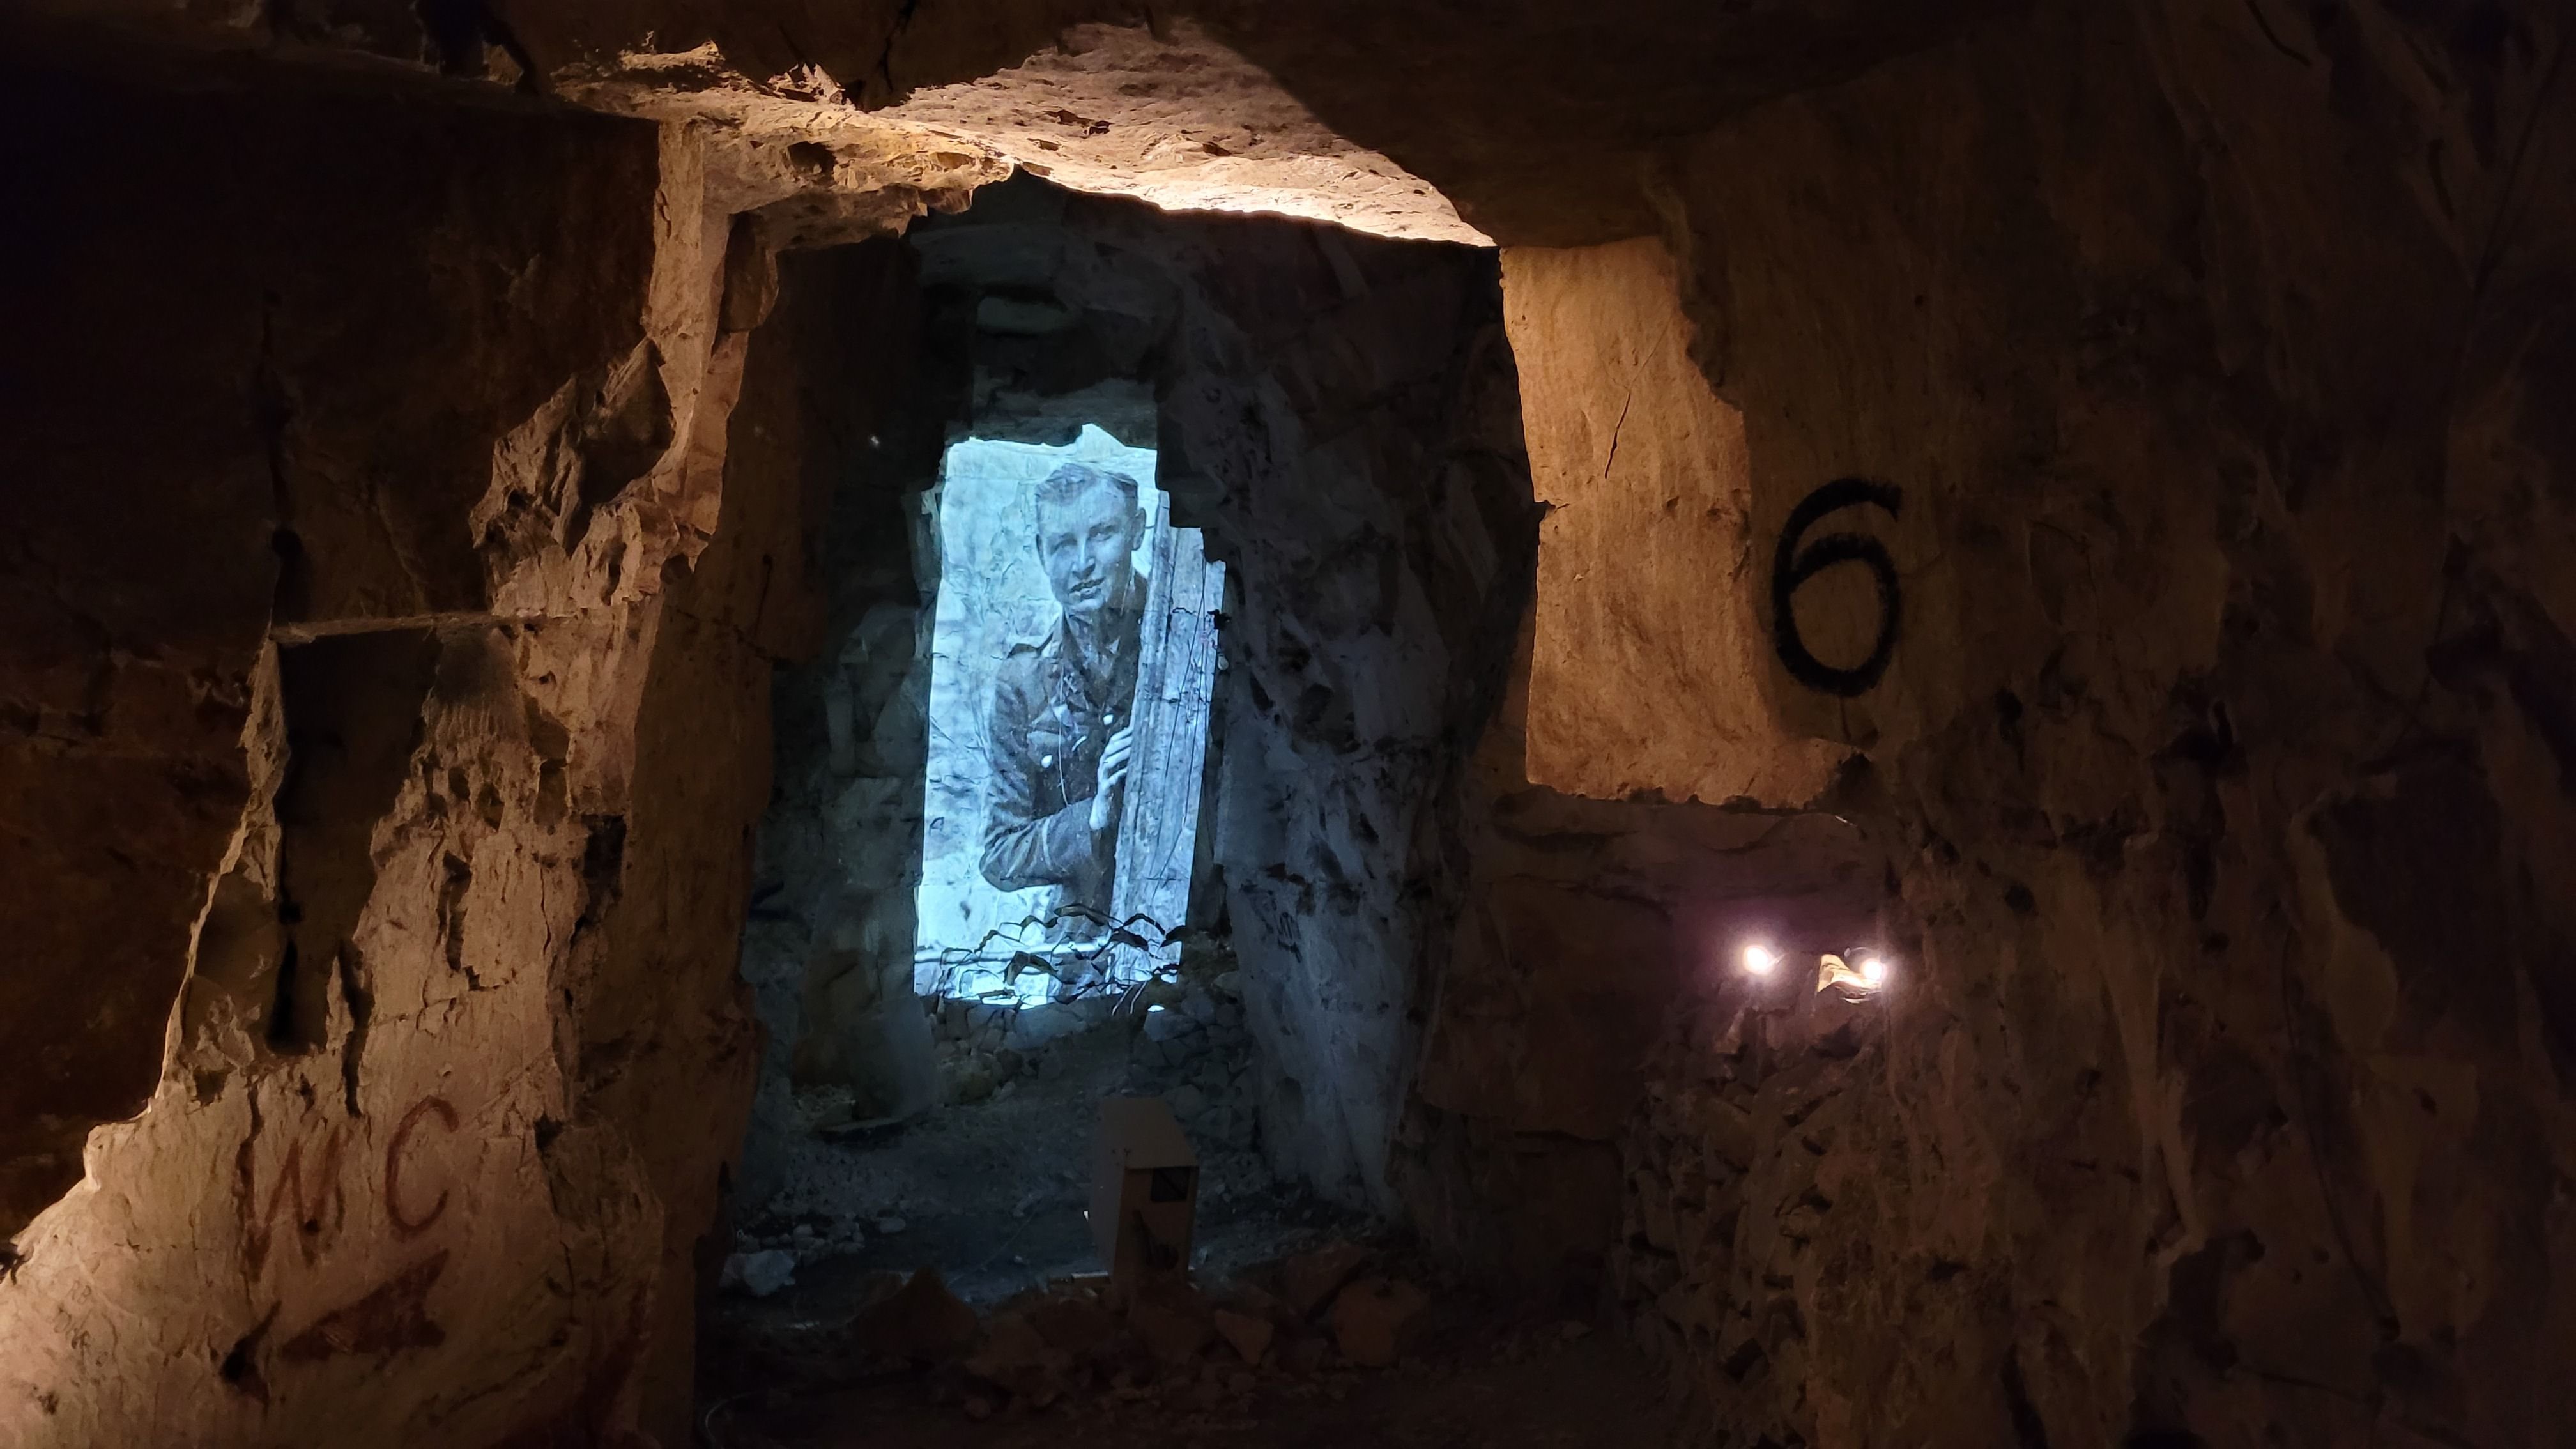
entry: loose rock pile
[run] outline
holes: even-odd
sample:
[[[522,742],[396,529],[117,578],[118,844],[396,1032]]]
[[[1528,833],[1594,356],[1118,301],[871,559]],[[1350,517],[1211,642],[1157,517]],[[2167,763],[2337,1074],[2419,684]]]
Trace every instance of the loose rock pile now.
[[[917,1301],[904,1310],[939,1332],[912,1342],[889,1345],[882,1328],[857,1330],[856,1337],[918,1364],[940,1366],[934,1391],[973,1418],[1064,1408],[1074,1410],[1174,1397],[1212,1402],[1248,1394],[1268,1383],[1310,1378],[1323,1369],[1391,1367],[1410,1350],[1431,1298],[1380,1255],[1348,1241],[1335,1241],[1311,1252],[1255,1268],[1210,1289],[1178,1282],[1143,1289],[1124,1305],[1112,1306],[1103,1280],[1071,1280],[1005,1304],[984,1321],[970,1345],[960,1345],[956,1314],[925,1315],[916,1304],[927,1293],[920,1274],[902,1289]],[[861,1314],[861,1324],[892,1322],[894,1310],[873,1308]]]
[[[1257,1130],[1257,1093],[1251,1039],[1243,1017],[1240,974],[1229,970],[1206,983],[1184,985],[1169,1001],[1148,1006],[1131,1048],[1131,1088],[1163,1095],[1201,1154],[1250,1148]]]
[[[1105,994],[1027,1006],[952,998],[930,1003],[943,1101],[950,1105],[969,1105],[993,1098],[1024,1074],[1049,1075],[1056,1066],[1047,1048],[1067,1036],[1104,1027],[1112,1021],[1120,1002],[1117,996]]]
[[[1882,1070],[1882,1015],[1868,1003],[1826,991],[1790,1010],[1745,1008],[1682,1019],[1650,1056],[1645,1101],[1621,1143],[1629,1180],[1622,1242],[1610,1253],[1611,1285],[1624,1304],[1629,1332],[1682,1393],[1712,1413],[1751,1414],[1775,1379],[1800,1383],[1809,1351],[1800,1286],[1830,1269],[1825,1226],[1868,1211],[1863,1177],[1842,1154],[1869,1130],[1864,1096],[1852,1090],[1854,1079]],[[1960,1265],[1909,1260],[1883,1248],[1867,1261],[1905,1283],[1940,1282]],[[1747,1203],[1764,1205],[1761,1232],[1741,1231]],[[1767,1427],[1784,1436],[1795,1427],[1784,1420]]]
[[[735,1237],[736,1250],[726,1258],[719,1285],[727,1291],[739,1290],[761,1298],[791,1285],[797,1268],[832,1258],[855,1255],[867,1246],[867,1226],[857,1220],[809,1212],[769,1232],[739,1231]],[[903,1220],[889,1217],[878,1220],[879,1232],[900,1232]]]
[[[893,1373],[920,1373],[934,1398],[974,1418],[1045,1411],[1080,1412],[1148,1401],[1181,1400],[1211,1404],[1263,1388],[1325,1383],[1338,1371],[1385,1369],[1413,1358],[1434,1300],[1396,1260],[1379,1250],[1337,1239],[1309,1252],[1258,1266],[1217,1285],[1155,1284],[1113,1304],[1104,1277],[1063,1280],[1010,1301],[982,1317],[950,1291],[937,1270],[878,1275],[849,1319],[817,1333],[812,1323],[746,1326],[761,1378],[780,1391],[856,1382]]]
[[[925,1004],[949,1100],[945,1109],[906,1122],[862,1121],[849,1088],[828,1084],[795,1094],[803,1130],[786,1143],[775,1192],[742,1213],[721,1282],[724,1291],[763,1299],[795,1283],[810,1267],[873,1250],[891,1222],[915,1216],[954,1236],[965,1219],[981,1219],[997,1244],[1034,1213],[1068,1216],[1079,1209],[1087,1185],[1098,1094],[1158,1095],[1169,1101],[1199,1154],[1203,1203],[1265,1200],[1275,1184],[1259,1152],[1252,1046],[1235,975],[1192,962],[1184,979],[1152,981],[1137,989],[1032,1005],[952,999]],[[1082,1267],[1079,1254],[1059,1254],[1020,1283]],[[979,1303],[991,1301],[997,1285],[979,1280],[959,1286]]]
[[[1254,1140],[1258,1092],[1252,1072],[1252,1042],[1244,1020],[1240,974],[1229,970],[1204,981],[1153,982],[1132,993],[1108,993],[1028,1006],[952,999],[931,1004],[944,1101],[965,1106],[996,1098],[1023,1075],[1049,1076],[1057,1066],[1050,1048],[1070,1035],[1123,1025],[1133,1030],[1129,1090],[1163,1095],[1202,1152],[1248,1148]]]

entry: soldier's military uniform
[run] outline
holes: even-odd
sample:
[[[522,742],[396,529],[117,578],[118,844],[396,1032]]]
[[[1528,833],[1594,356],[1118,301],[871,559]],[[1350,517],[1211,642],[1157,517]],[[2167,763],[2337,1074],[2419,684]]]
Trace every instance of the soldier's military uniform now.
[[[1135,694],[1144,578],[1133,578],[1128,608],[1103,614],[1099,636],[1111,657],[1085,670],[1067,624],[1061,621],[1042,643],[1017,645],[998,667],[987,724],[991,776],[982,863],[982,875],[997,889],[1014,890],[1060,885],[1058,939],[1092,939],[1102,930],[1082,917],[1109,918],[1113,897],[1120,802],[1112,806],[1108,828],[1094,833],[1088,821],[1099,761],[1110,737],[1127,724]]]

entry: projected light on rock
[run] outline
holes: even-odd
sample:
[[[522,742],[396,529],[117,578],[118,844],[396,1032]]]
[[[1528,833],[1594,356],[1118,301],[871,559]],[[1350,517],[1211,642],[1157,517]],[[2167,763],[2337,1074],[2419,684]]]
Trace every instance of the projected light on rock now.
[[[1855,949],[1847,955],[1827,953],[1821,956],[1815,990],[1821,992],[1831,988],[1839,991],[1848,999],[1864,998],[1873,994],[1888,982],[1892,971],[1885,958],[1873,950]]]
[[[1091,427],[1063,448],[969,438],[949,449],[937,501],[942,576],[934,623],[925,847],[914,956],[920,993],[1033,1003],[1127,985],[1176,960],[1195,842],[1222,566],[1205,562],[1199,531],[1169,527],[1167,498],[1153,486],[1155,456]]]

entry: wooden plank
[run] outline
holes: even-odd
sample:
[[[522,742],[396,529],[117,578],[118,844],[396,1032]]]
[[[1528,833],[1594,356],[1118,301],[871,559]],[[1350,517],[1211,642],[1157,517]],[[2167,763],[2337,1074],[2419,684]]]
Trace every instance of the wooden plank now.
[[[1167,498],[1157,501],[1147,612],[1140,633],[1138,692],[1132,711],[1137,735],[1119,833],[1118,870],[1112,915],[1150,945],[1141,960],[1121,963],[1121,973],[1132,979],[1178,960],[1178,944],[1165,938],[1186,923],[1215,661],[1215,615],[1222,596],[1223,565],[1206,562],[1201,531],[1169,527]]]

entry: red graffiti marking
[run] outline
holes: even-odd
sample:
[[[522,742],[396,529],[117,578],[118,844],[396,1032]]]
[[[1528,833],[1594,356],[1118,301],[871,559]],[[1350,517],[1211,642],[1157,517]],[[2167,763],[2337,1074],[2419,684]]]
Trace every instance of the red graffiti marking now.
[[[412,1347],[435,1347],[445,1342],[445,1332],[426,1315],[426,1297],[447,1266],[450,1251],[441,1249],[357,1299],[330,1312],[281,1346],[281,1357],[288,1362],[314,1362],[340,1355],[357,1354],[386,1358]]]
[[[449,1190],[441,1188],[433,1202],[417,1216],[405,1212],[400,1185],[405,1146],[424,1116],[435,1114],[450,1134],[459,1127],[459,1115],[443,1098],[432,1096],[421,1099],[406,1112],[391,1137],[386,1150],[382,1193],[387,1216],[399,1236],[407,1239],[425,1232],[442,1217],[450,1202]]]
[[[313,1266],[344,1224],[347,1210],[341,1180],[345,1125],[333,1125],[321,1136],[310,1174],[305,1167],[310,1138],[290,1143],[263,1205],[254,1161],[259,1132],[255,1116],[253,1130],[238,1149],[236,1191],[250,1272],[256,1277],[271,1253],[280,1210],[289,1209],[305,1264]],[[386,1359],[411,1349],[436,1347],[446,1341],[445,1331],[427,1316],[427,1297],[448,1266],[451,1251],[442,1247],[320,1318],[273,1350],[276,1362],[311,1363],[351,1354]],[[398,1239],[415,1238],[440,1221],[451,1204],[451,1191],[443,1186],[425,1206],[406,1205],[402,1174],[414,1132],[432,1116],[451,1135],[460,1130],[461,1116],[447,1100],[431,1095],[415,1102],[400,1118],[387,1141],[381,1187],[386,1216]],[[274,1303],[255,1329],[237,1342],[219,1366],[222,1378],[236,1389],[264,1403],[269,1389],[261,1368],[262,1345],[280,1310]]]
[[[311,1266],[336,1237],[347,1216],[347,1204],[341,1179],[346,1129],[335,1124],[316,1140],[309,1137],[292,1142],[263,1198],[256,1161],[257,1131],[244,1140],[237,1153],[236,1199],[244,1231],[244,1257],[254,1277],[263,1270],[276,1243],[280,1218],[283,1213],[306,1265]],[[387,1142],[381,1188],[386,1216],[398,1239],[416,1238],[442,1219],[451,1203],[451,1192],[443,1186],[426,1205],[406,1202],[402,1177],[414,1134],[429,1117],[451,1135],[462,1125],[458,1111],[441,1097],[428,1096],[414,1103],[402,1116]]]
[[[252,1275],[260,1273],[272,1248],[279,1209],[291,1203],[295,1240],[307,1265],[312,1264],[345,1219],[346,1205],[340,1184],[341,1130],[335,1126],[325,1134],[312,1181],[308,1184],[303,1173],[304,1140],[291,1144],[263,1210],[259,1205],[255,1180],[254,1151],[255,1137],[245,1140],[237,1156],[238,1173],[237,1196],[245,1231],[245,1258]]]

